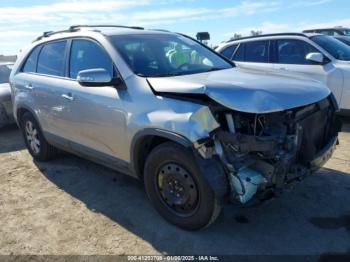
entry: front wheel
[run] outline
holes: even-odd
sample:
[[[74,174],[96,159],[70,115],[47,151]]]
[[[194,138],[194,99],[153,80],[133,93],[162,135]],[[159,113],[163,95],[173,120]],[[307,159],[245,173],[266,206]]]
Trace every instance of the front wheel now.
[[[167,142],[156,147],[150,154],[145,163],[144,178],[145,188],[149,198],[159,213],[169,222],[187,230],[196,230],[207,226],[214,222],[221,210],[221,206],[212,189],[202,174],[198,167],[191,151],[175,143]]]

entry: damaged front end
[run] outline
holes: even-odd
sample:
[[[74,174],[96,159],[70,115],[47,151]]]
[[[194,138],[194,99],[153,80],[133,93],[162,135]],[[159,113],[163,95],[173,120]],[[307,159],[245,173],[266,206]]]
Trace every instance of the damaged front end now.
[[[253,199],[259,198],[264,199],[272,192],[283,188],[292,182],[300,180],[320,168],[331,156],[338,141],[337,135],[341,128],[341,122],[336,118],[335,113],[337,106],[333,98],[331,96],[313,104],[279,112],[261,114],[245,113],[226,109],[212,110],[215,117],[220,124],[220,128],[211,133],[210,139],[197,144],[196,148],[203,158],[218,157],[223,165],[230,185],[230,197],[244,204]]]

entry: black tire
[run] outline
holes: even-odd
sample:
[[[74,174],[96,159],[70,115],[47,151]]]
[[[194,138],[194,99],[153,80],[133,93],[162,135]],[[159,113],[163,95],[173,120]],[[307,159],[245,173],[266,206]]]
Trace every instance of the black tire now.
[[[35,160],[44,162],[47,161],[51,160],[56,154],[56,150],[53,146],[48,143],[44,137],[41,129],[35,118],[33,117],[31,113],[27,112],[28,113],[24,113],[21,119],[20,124],[21,129],[25,142],[27,148],[30,153]],[[28,137],[28,134],[26,130],[26,127],[30,122],[34,130],[36,130],[36,134],[35,136],[36,138],[39,142],[38,150],[34,149],[32,145],[31,146],[31,141]]]
[[[150,200],[160,214],[169,222],[177,226],[187,230],[197,230],[206,227],[216,220],[220,212],[222,202],[217,199],[213,190],[203,175],[198,167],[192,152],[180,145],[172,142],[166,142],[156,147],[150,154],[145,163],[144,176],[144,181],[146,192]],[[187,201],[185,204],[178,206],[178,204],[168,203],[169,199],[165,200],[164,191],[170,192],[164,188],[168,185],[168,182],[161,184],[167,184],[160,190],[159,178],[164,172],[164,167],[171,169],[172,165],[181,171],[176,176],[188,176],[181,181],[184,185],[188,179],[195,183],[196,194],[185,194]],[[170,181],[166,179],[173,176],[170,170],[166,178],[162,177],[161,181]],[[188,186],[184,186],[179,189],[184,192],[187,191]],[[182,212],[180,208],[185,208],[188,202],[189,209]]]

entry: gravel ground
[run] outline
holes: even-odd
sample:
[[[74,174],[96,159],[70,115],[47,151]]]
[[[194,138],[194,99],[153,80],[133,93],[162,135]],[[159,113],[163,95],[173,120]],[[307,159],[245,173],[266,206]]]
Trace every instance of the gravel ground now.
[[[278,198],[254,208],[235,208],[231,205],[227,205],[216,223],[207,229],[196,232],[186,232],[167,223],[157,214],[148,201],[140,182],[83,159],[66,154],[49,163],[34,163],[25,148],[19,132],[15,126],[0,130],[0,255],[43,254],[58,255],[87,254],[137,254],[141,255],[170,254],[192,254],[291,255],[306,255],[350,254],[350,123],[348,120],[340,137],[340,144],[332,159],[317,174],[306,179],[292,190],[284,193]]]

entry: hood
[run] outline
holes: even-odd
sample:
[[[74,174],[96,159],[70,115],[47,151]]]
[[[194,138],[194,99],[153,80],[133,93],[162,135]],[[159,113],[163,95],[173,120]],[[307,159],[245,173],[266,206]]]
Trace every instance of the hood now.
[[[329,89],[320,82],[300,76],[290,74],[274,72],[264,72],[239,68],[234,68],[204,73],[171,77],[166,77],[148,78],[149,83],[155,91],[161,93],[184,94],[204,94],[220,104],[233,110],[250,113],[265,113],[281,111],[314,103],[326,98],[330,93]]]

